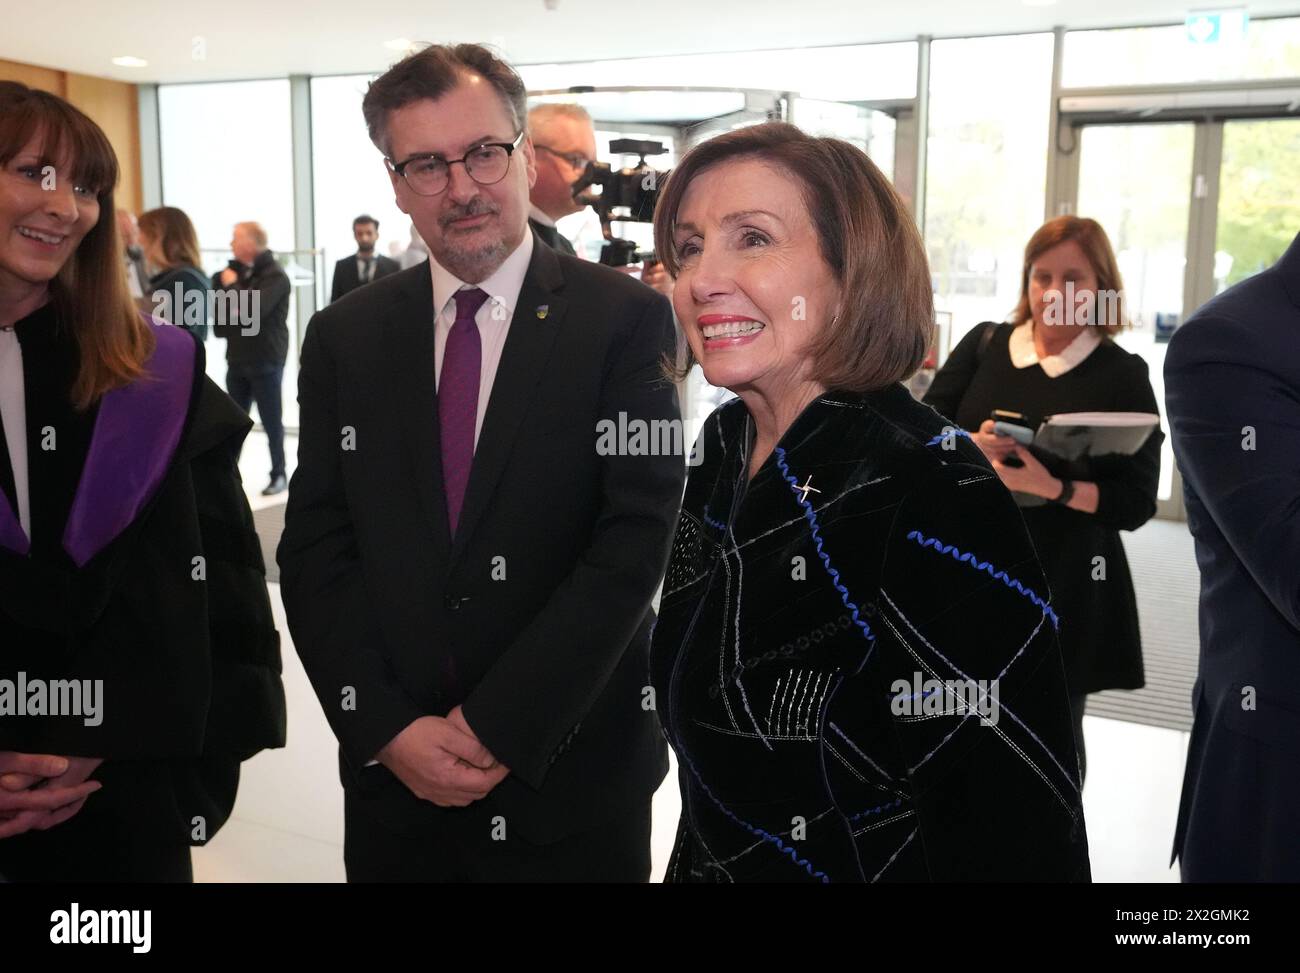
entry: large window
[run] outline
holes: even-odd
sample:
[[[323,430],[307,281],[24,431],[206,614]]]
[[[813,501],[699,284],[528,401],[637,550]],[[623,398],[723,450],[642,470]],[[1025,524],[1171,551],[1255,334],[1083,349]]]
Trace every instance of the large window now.
[[[379,150],[370,141],[362,115],[361,103],[372,75],[312,78],[311,84],[314,220],[316,247],[323,251],[320,263],[323,269],[321,303],[329,300],[335,263],[356,251],[351,223],[358,215],[369,214],[381,223],[377,252],[397,258],[411,240],[411,220],[397,208],[394,192]]]
[[[160,86],[159,99],[164,204],[184,209],[195,225],[209,272],[221,268],[230,256],[228,247],[235,222],[258,221],[267,231],[271,250],[291,250],[295,247],[293,210],[292,155],[288,83],[287,79]]]
[[[952,344],[982,320],[1005,320],[1017,302],[1024,246],[1035,229],[1043,222],[1053,41],[1050,34],[1027,35],[934,41],[931,50],[930,118],[924,231],[933,275],[937,309],[952,313]]]
[[[205,272],[212,273],[224,267],[231,256],[229,245],[235,222],[258,221],[268,233],[268,246],[279,255],[293,278],[301,277],[294,271],[291,251],[295,248],[289,82],[285,79],[169,85],[158,88],[163,204],[183,209],[194,223],[199,238]],[[283,388],[296,388],[296,355],[292,341],[295,328],[296,301],[311,279],[297,282],[288,316],[292,342]],[[225,388],[225,349],[223,341],[213,340],[207,346],[207,373]],[[283,395],[284,419],[288,425],[297,425],[297,399],[291,392]]]
[[[1203,18],[1186,25],[1068,32],[1065,39],[1062,84],[1067,88],[1206,81],[1227,81],[1295,77],[1300,76],[1300,18],[1248,21],[1242,30],[1241,20],[1225,13],[1217,19]]]
[[[1300,119],[1232,120],[1224,125],[1215,257],[1216,289],[1221,290],[1273,265],[1300,231]]]

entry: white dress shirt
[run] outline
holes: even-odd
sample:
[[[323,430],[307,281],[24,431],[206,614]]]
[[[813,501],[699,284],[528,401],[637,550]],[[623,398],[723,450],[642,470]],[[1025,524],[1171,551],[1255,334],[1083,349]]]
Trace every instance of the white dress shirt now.
[[[489,295],[474,317],[481,337],[481,370],[475,432],[475,447],[479,438],[497,370],[534,247],[532,232],[526,230],[521,243],[488,278],[476,285],[467,284],[457,278],[430,257],[429,262],[432,278],[435,321],[435,383],[439,385],[445,346],[456,316],[455,294],[458,290],[477,287]]]
[[[365,284],[373,281],[377,265],[378,254],[373,254],[369,259],[368,267],[366,258],[359,255],[356,258],[357,271],[359,284]]]
[[[0,331],[0,423],[2,423],[14,479],[19,521],[24,533],[31,539],[30,506],[27,458],[27,432],[25,410],[25,386],[21,348],[16,332],[11,329]],[[7,502],[0,492],[0,503]]]
[[[1100,343],[1101,339],[1093,326],[1081,326],[1079,335],[1067,346],[1058,353],[1040,359],[1033,338],[1033,322],[1032,318],[1014,328],[1009,340],[1009,350],[1011,361],[1014,367],[1021,369],[1038,364],[1051,379],[1066,373],[1085,360]]]

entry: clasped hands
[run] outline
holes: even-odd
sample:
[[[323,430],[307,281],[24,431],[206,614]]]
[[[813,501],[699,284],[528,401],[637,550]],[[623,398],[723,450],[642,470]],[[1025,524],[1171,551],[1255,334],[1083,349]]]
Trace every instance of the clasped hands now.
[[[103,761],[97,758],[73,757],[0,751],[0,840],[33,830],[47,830],[68,820],[81,810],[89,796],[102,787],[101,782],[86,780]]]
[[[444,718],[433,716],[420,717],[408,725],[377,754],[377,759],[405,784],[417,797],[443,807],[463,807],[483,798],[510,773],[509,769],[498,761],[476,736],[464,718],[461,707],[457,706]]]

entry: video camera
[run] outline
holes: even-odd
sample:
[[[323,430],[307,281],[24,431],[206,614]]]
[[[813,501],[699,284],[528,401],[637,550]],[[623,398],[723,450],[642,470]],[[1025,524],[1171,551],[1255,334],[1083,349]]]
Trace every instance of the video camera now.
[[[638,252],[635,241],[613,237],[611,230],[612,221],[651,223],[659,191],[668,173],[655,170],[646,164],[646,157],[667,152],[665,145],[651,140],[617,139],[610,142],[610,152],[639,155],[636,167],[614,171],[610,164],[590,161],[580,178],[573,184],[572,193],[575,200],[594,209],[599,218],[606,243],[601,251],[600,263],[616,268],[643,261],[647,267],[657,262],[655,253]],[[583,192],[593,186],[602,187],[599,195]]]

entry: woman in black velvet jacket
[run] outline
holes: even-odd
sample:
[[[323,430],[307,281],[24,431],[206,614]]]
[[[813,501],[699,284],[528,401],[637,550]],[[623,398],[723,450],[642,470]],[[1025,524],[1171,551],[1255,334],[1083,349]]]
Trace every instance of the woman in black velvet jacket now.
[[[211,839],[233,810],[241,761],[285,741],[285,715],[279,652],[261,555],[237,469],[238,449],[251,424],[245,414],[204,375],[202,348],[179,328],[142,316],[129,300],[122,272],[112,199],[118,164],[105,135],[89,118],[59,98],[9,82],[0,82],[0,477],[0,878],[11,881],[190,881],[190,847]]]
[[[806,136],[793,126],[771,123],[732,132],[692,149],[668,181],[656,215],[656,247],[676,280],[674,302],[691,354],[709,381],[739,394],[708,418],[697,445],[702,461],[690,473],[654,636],[652,665],[658,710],[679,761],[683,812],[668,881],[1087,881],[1089,869],[1078,776],[1053,610],[1033,548],[1011,496],[971,441],[899,385],[921,362],[933,323],[928,270],[919,235],[889,183],[861,151],[841,141]]]

